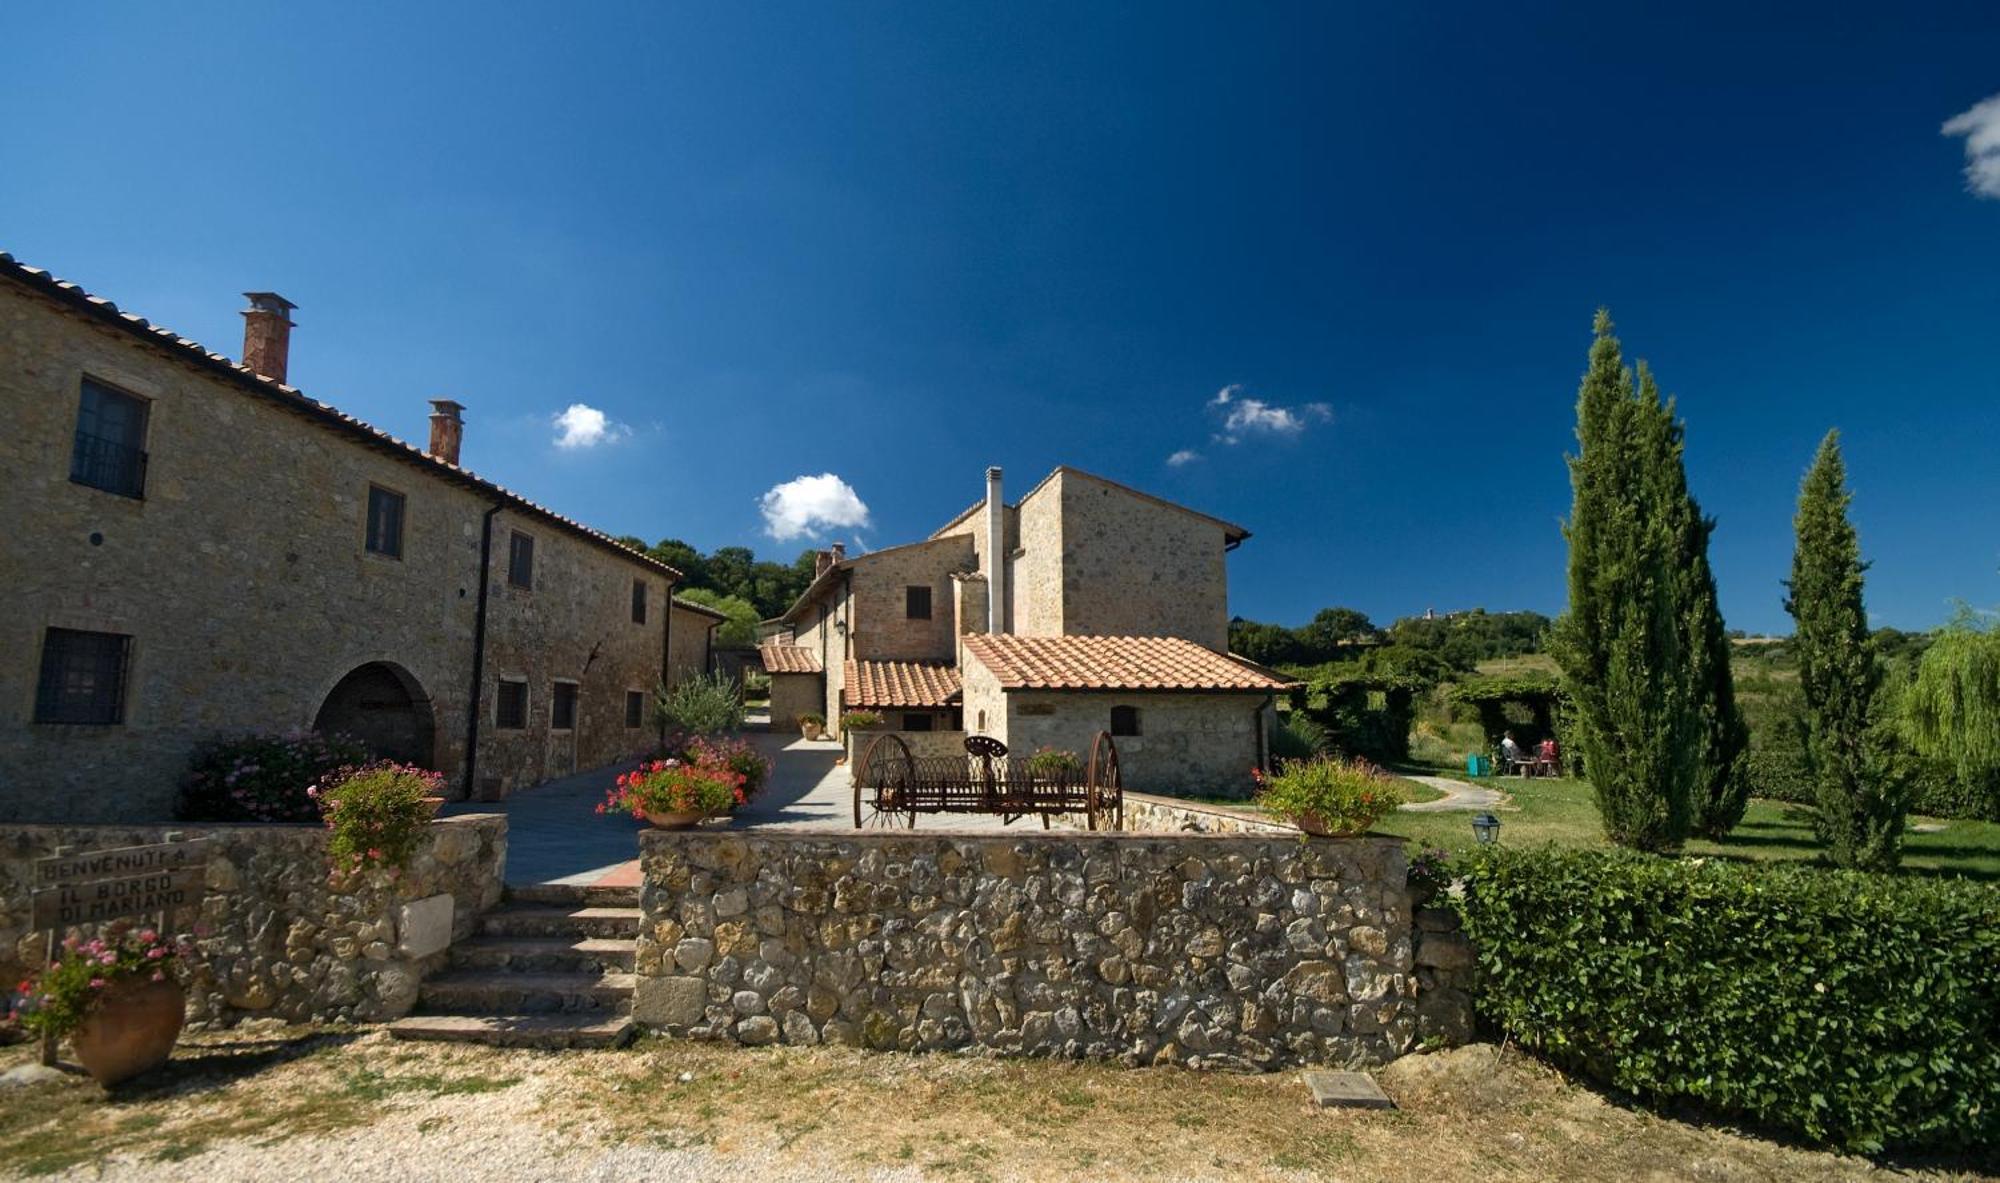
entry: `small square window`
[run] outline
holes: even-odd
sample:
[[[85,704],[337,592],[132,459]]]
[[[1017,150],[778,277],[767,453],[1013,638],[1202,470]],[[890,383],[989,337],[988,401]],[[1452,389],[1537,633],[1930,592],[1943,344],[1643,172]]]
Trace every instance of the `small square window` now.
[[[574,730],[576,723],[576,711],[578,691],[577,683],[570,682],[555,682],[553,687],[551,727],[555,730]]]
[[[906,618],[916,620],[928,620],[932,618],[932,589],[927,586],[906,586]]]
[[[646,623],[648,602],[648,591],[647,584],[642,580],[634,580],[632,585],[631,602],[631,618],[633,623],[642,624]]]
[[[528,709],[528,688],[525,681],[501,681],[498,685],[495,725],[498,730],[520,730],[526,728]]]
[[[149,410],[147,402],[85,378],[82,382],[77,424],[73,443],[71,481],[131,498],[140,498],[143,494],[147,457],[144,447]]]
[[[1138,708],[1130,706],[1115,706],[1111,709],[1110,734],[1114,736],[1137,736],[1141,734]]]
[[[934,719],[932,715],[925,713],[907,713],[902,716],[902,730],[908,732],[928,732],[934,730]]]
[[[403,551],[403,527],[405,500],[404,495],[373,485],[369,485],[366,548],[370,552],[401,559]]]
[[[625,724],[628,729],[635,729],[643,726],[644,720],[646,696],[644,692],[639,690],[627,690],[626,697]]]
[[[515,530],[510,535],[508,579],[512,586],[523,589],[533,589],[534,537]]]
[[[45,633],[38,684],[34,720],[39,723],[112,725],[122,723],[131,639],[126,635],[51,628]]]

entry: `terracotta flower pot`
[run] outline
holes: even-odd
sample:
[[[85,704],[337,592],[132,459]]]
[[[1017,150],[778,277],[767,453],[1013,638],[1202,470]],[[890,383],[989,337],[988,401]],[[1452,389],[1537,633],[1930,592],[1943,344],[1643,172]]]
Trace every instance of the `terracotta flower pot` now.
[[[102,1085],[110,1086],[157,1068],[168,1060],[185,1020],[185,996],[181,985],[170,979],[156,982],[143,977],[129,977],[106,986],[80,1026],[69,1037],[79,1063]]]
[[[657,812],[648,811],[644,815],[647,821],[656,827],[666,829],[684,829],[691,828],[700,822],[707,815],[700,812],[661,811]]]
[[[434,817],[447,800],[442,796],[426,796],[420,799]]]
[[[1365,828],[1361,830],[1341,830],[1329,826],[1319,814],[1305,813],[1291,819],[1300,830],[1308,835],[1326,837],[1347,837],[1365,833]]]
[[[819,740],[824,734],[823,725],[809,721],[801,724],[801,732],[803,737],[808,740]]]

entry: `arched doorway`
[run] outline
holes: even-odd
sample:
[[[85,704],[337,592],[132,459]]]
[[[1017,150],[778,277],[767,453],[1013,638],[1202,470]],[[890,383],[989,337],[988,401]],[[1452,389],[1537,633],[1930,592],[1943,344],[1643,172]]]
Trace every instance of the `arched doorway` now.
[[[314,731],[347,734],[367,745],[376,756],[425,767],[434,767],[434,721],[430,700],[416,680],[400,666],[384,662],[370,662],[351,671],[333,687],[314,719]]]

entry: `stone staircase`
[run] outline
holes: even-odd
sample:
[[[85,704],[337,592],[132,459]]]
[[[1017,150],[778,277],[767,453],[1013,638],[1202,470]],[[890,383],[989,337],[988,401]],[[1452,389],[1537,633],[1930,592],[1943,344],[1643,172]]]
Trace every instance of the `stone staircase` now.
[[[620,1046],[637,1032],[630,1013],[636,981],[633,971],[640,916],[636,887],[582,887],[550,884],[508,888],[504,904],[482,917],[477,936],[451,946],[449,968],[424,981],[415,1013],[388,1026],[395,1038],[549,1048]]]

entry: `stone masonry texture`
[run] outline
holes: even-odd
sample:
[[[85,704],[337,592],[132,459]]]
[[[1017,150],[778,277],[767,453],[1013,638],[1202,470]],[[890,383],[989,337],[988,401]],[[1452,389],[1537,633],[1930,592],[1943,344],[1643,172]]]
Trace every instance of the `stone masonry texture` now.
[[[449,897],[453,939],[470,936],[481,914],[502,898],[507,819],[499,815],[463,815],[434,822],[411,864],[395,877],[378,870],[329,883],[324,828],[310,826],[171,826],[185,839],[213,839],[202,904],[168,916],[168,931],[191,937],[198,951],[188,994],[189,1019],[224,1024],[249,1017],[276,1016],[290,1021],[380,1021],[402,1016],[414,1006],[422,976],[441,967],[447,954],[437,950],[413,956],[408,944],[417,934],[398,930],[414,917],[443,909],[438,896]],[[0,825],[0,979],[10,984],[25,979],[44,956],[46,934],[28,931],[35,861],[65,846],[76,852],[161,842],[169,827]]]
[[[379,451],[236,388],[231,382],[9,284],[0,284],[1,503],[13,508],[0,588],[0,821],[146,821],[170,818],[177,781],[195,744],[211,737],[311,727],[328,695],[346,675],[369,663],[386,663],[416,690],[416,709],[431,727],[433,764],[461,792],[483,515],[493,501],[419,463]],[[536,516],[509,508],[495,515],[478,779],[498,793],[642,751],[652,729],[624,727],[625,690],[652,688],[661,669],[668,577]],[[87,726],[32,723],[43,636],[51,626],[132,636],[124,723]],[[144,497],[129,498],[70,481],[70,458],[85,376],[148,401]],[[403,556],[394,559],[365,550],[365,517],[371,484],[405,495]],[[528,681],[529,726],[505,733],[494,727],[495,682],[504,676]],[[518,530],[535,538],[535,586],[525,591],[507,583],[508,535]],[[555,679],[579,682],[578,728],[559,732],[549,725]],[[630,620],[632,580],[648,582],[648,621]]]
[[[1411,908],[1401,843],[1390,839],[1315,840],[1231,835],[1076,834],[831,836],[804,832],[653,832],[642,836],[644,879],[635,1016],[674,1034],[759,1044],[823,1042],[900,1050],[981,1048],[1003,1053],[1241,1069],[1382,1063],[1410,1049],[1418,1030]]]

